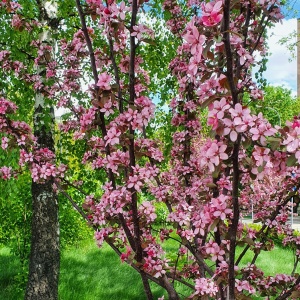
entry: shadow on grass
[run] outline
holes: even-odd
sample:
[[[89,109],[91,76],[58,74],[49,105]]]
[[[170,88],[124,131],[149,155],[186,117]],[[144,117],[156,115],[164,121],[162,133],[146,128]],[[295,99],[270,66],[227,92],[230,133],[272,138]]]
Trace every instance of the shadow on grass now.
[[[0,248],[0,299],[11,300],[17,300],[23,298],[23,292],[17,288],[16,283],[14,279],[18,274],[21,270],[19,260],[10,253],[8,248]]]
[[[140,277],[132,268],[125,263],[121,263],[119,258],[112,250],[107,247],[99,249],[94,245],[89,245],[88,248],[82,249],[79,248],[77,252],[75,251],[65,253],[62,259],[61,266],[60,285],[59,290],[60,300],[94,300],[98,299],[115,300],[141,300],[146,299]],[[162,297],[163,293],[162,289],[156,285],[152,287],[154,298]]]

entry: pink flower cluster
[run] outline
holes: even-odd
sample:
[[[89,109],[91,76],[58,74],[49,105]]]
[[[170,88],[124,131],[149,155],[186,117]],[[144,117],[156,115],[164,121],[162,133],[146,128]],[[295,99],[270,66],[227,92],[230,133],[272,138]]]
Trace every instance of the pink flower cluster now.
[[[159,257],[163,254],[163,251],[159,245],[155,244],[150,244],[149,246],[144,249],[144,251],[146,254],[145,259],[144,257],[145,262],[143,265],[143,269],[151,274],[156,278],[158,278],[162,276],[166,273],[166,268],[168,268],[167,260]]]
[[[211,297],[217,296],[216,295],[218,291],[218,288],[213,280],[209,278],[200,278],[195,280],[195,287],[196,293],[195,291],[194,295],[203,295],[201,296],[207,295]]]
[[[4,180],[6,180],[10,179],[13,175],[13,171],[11,167],[4,166],[0,168],[0,178]]]

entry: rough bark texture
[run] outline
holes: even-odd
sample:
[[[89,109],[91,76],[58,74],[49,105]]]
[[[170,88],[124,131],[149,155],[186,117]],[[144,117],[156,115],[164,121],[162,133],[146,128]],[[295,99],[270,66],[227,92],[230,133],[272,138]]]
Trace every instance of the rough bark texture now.
[[[58,281],[60,257],[59,244],[58,210],[57,198],[53,190],[51,180],[43,184],[32,183],[33,216],[32,217],[32,231],[31,248],[29,270],[29,275],[25,297],[26,300],[54,300],[58,299]]]

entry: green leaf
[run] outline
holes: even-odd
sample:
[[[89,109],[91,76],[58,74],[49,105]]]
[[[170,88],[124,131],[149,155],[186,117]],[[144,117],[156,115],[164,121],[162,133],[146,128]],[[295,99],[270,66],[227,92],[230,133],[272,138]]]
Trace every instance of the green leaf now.
[[[287,166],[290,167],[295,165],[297,161],[296,156],[295,158],[295,154],[291,154],[287,159]]]
[[[141,39],[141,41],[151,45],[156,46],[157,44],[155,40],[148,38],[145,38]]]

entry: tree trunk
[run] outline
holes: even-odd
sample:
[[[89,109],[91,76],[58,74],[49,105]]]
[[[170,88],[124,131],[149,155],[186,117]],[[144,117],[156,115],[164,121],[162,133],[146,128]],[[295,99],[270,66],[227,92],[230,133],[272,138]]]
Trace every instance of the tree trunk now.
[[[59,232],[58,205],[57,196],[53,187],[53,179],[49,179],[44,183],[40,183],[32,182],[32,233],[28,281],[25,296],[25,300],[58,300],[58,284],[60,261]],[[37,149],[47,148],[54,153],[55,151],[53,136],[54,111],[51,105],[45,103],[45,96],[42,91],[37,93],[35,97],[34,126],[34,135],[37,140]],[[56,19],[57,7],[57,3],[54,1],[37,1],[40,13],[39,20],[45,28],[40,37],[40,42],[46,45],[53,44],[51,33],[48,28],[51,27],[51,22]],[[37,68],[37,73],[42,76],[45,76],[46,64],[53,58],[53,53],[48,53],[48,61],[42,62]]]
[[[60,260],[59,234],[58,205],[57,196],[53,188],[53,181],[52,179],[42,183],[32,182],[32,224],[31,235],[32,233],[28,282],[25,296],[25,300],[58,300],[58,280]],[[52,117],[49,119],[53,121],[53,110],[49,108],[45,107],[44,98],[42,94],[36,94],[36,106],[34,114],[34,124],[35,130],[34,134],[37,139],[37,144],[39,149],[46,148],[54,152],[54,143],[52,135],[52,124],[48,124],[44,125],[44,118],[47,113]]]
[[[33,202],[32,231],[31,247],[28,282],[25,297],[26,300],[54,300],[58,299],[58,281],[60,258],[59,241],[58,208],[57,197],[53,190],[52,181],[49,181],[44,184],[32,183],[32,198]]]
[[[59,233],[58,210],[58,205],[57,196],[53,188],[53,181],[52,179],[42,183],[32,182],[32,232],[28,282],[25,296],[25,300],[58,300],[58,280],[60,260]],[[54,152],[54,142],[52,136],[51,123],[47,126],[43,125],[42,118],[46,111],[52,116],[51,109],[45,109],[41,104],[42,95],[36,95],[36,104],[38,104],[35,110],[34,117],[35,130],[34,134],[37,139],[38,148],[47,148]]]

